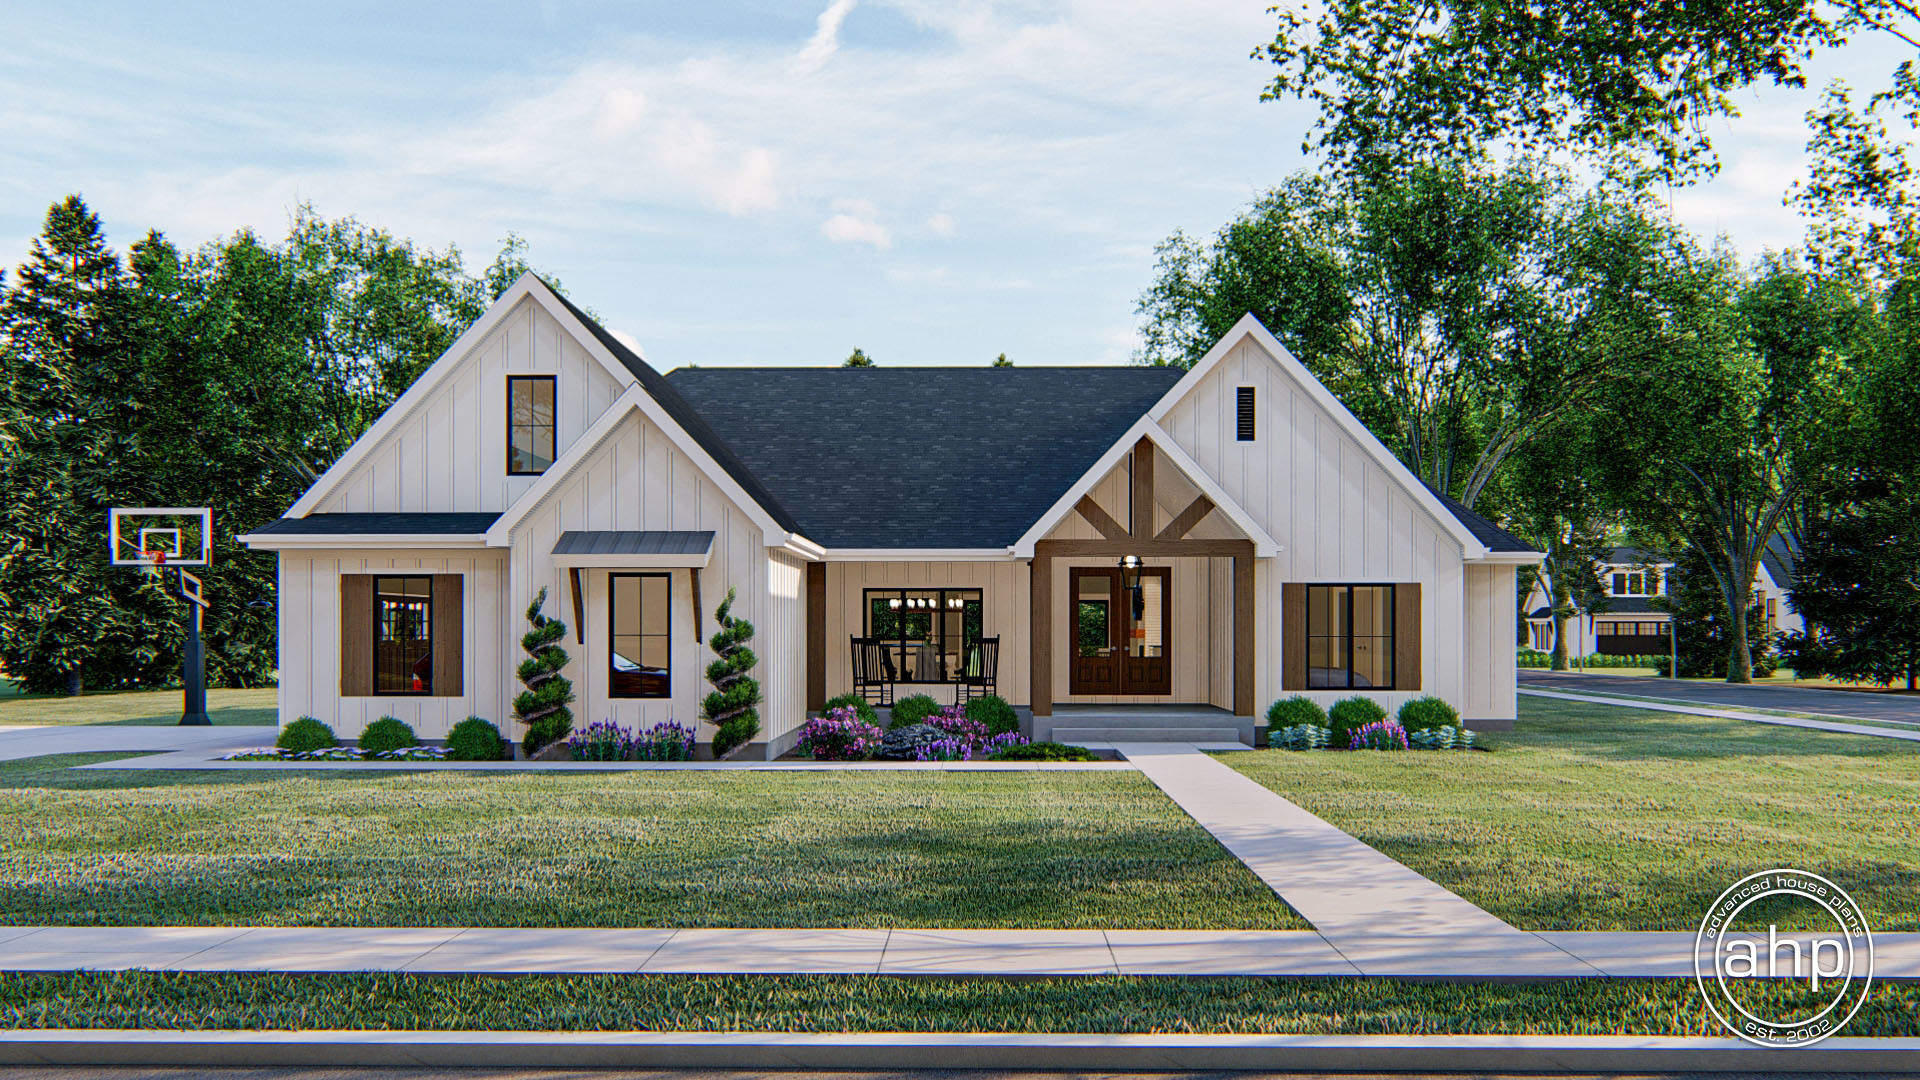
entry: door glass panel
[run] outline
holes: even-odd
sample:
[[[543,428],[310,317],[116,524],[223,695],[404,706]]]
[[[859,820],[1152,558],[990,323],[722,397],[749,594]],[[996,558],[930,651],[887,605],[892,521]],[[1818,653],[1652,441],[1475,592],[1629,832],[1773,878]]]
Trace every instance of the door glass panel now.
[[[1111,579],[1103,575],[1077,577],[1076,592],[1076,633],[1077,655],[1084,657],[1105,656],[1111,645],[1112,591]]]
[[[1159,657],[1164,655],[1163,598],[1164,579],[1158,575],[1142,574],[1140,581],[1140,602],[1136,608],[1140,616],[1132,622],[1129,643],[1129,654],[1135,657]]]

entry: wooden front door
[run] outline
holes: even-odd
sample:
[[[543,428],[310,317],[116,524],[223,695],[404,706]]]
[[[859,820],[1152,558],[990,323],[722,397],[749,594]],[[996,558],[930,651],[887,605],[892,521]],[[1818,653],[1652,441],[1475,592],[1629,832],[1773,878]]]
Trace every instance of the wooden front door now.
[[[1069,572],[1068,629],[1071,651],[1069,693],[1079,695],[1167,695],[1172,693],[1169,637],[1171,605],[1170,572],[1167,568],[1144,568],[1140,574],[1140,588],[1137,595],[1124,588],[1119,568],[1071,568]]]

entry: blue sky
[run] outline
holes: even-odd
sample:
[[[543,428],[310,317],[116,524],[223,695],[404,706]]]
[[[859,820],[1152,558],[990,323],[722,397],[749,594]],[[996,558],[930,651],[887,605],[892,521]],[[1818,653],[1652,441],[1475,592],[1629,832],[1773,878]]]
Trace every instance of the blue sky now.
[[[0,264],[17,264],[53,198],[82,191],[123,249],[150,225],[191,246],[246,225],[275,237],[302,200],[327,217],[354,215],[431,246],[457,243],[477,268],[510,230],[530,241],[533,260],[662,366],[837,362],[857,345],[885,364],[984,364],[1003,351],[1018,364],[1125,362],[1134,347],[1134,301],[1152,274],[1152,246],[1174,228],[1205,234],[1286,174],[1311,166],[1298,149],[1313,115],[1304,105],[1258,101],[1268,68],[1247,55],[1273,32],[1265,2],[811,0],[806,3],[113,3],[21,6],[0,52]],[[1744,254],[1794,243],[1802,227],[1780,197],[1804,165],[1802,115],[1832,73],[1876,87],[1900,57],[1888,43],[1862,42],[1820,63],[1809,91],[1748,91],[1741,118],[1714,127],[1726,168],[1713,183],[1669,193],[1675,214],[1703,235],[1725,234]]]

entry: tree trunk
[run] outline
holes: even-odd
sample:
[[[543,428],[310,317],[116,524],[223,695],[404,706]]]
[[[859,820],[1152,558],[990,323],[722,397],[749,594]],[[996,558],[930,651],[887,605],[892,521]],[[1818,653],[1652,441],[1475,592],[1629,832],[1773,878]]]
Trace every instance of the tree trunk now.
[[[1555,640],[1550,662],[1552,671],[1568,671],[1568,651],[1566,646],[1567,628],[1570,620],[1556,613],[1554,617],[1555,633]]]
[[[1732,567],[1732,580],[1739,583],[1730,588],[1725,599],[1731,620],[1728,628],[1729,650],[1727,683],[1752,683],[1752,661],[1748,633],[1749,627],[1748,612],[1752,594],[1752,583],[1756,571],[1754,562],[1746,562],[1743,575],[1739,565]]]
[[[66,687],[66,695],[71,696],[79,696],[82,691],[82,673],[80,669],[76,668],[67,672]]]

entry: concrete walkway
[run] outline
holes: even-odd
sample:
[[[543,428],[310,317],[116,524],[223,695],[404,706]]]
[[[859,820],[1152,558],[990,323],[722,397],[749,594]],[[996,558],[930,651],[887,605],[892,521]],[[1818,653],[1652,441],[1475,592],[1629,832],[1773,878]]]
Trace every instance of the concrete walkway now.
[[[1519,672],[1520,687],[1582,692],[1588,691],[1664,698],[1697,705],[1753,709],[1768,709],[1920,726],[1920,696],[1756,684],[1737,684],[1636,676],[1606,675],[1524,669]]]
[[[1424,948],[1395,953],[1363,948],[1354,960],[1313,931],[951,929],[391,928],[314,927],[0,927],[0,971],[134,970],[311,973],[398,972],[445,975],[686,974],[867,974],[937,976],[1247,975],[1312,977],[1377,975],[1455,979],[1692,977],[1692,932],[1626,933],[1554,932],[1523,936],[1554,948],[1562,958],[1555,969],[1515,970],[1512,953]],[[1920,981],[1920,933],[1876,935],[1875,978]]]
[[[1522,695],[1717,718],[1883,738],[1920,743],[1920,731],[1763,714],[1723,708],[1707,708],[1666,702],[1553,691],[1522,686],[1517,692]]]
[[[1600,973],[1556,945],[1506,923],[1191,746],[1124,743],[1119,750],[1177,804],[1314,926],[1345,959],[1369,974],[1425,974],[1439,969],[1495,975],[1590,975]]]
[[[199,726],[193,727],[130,725],[0,725],[0,761],[56,754],[128,751],[181,751],[210,756],[252,746],[271,745],[279,730],[270,726]]]

